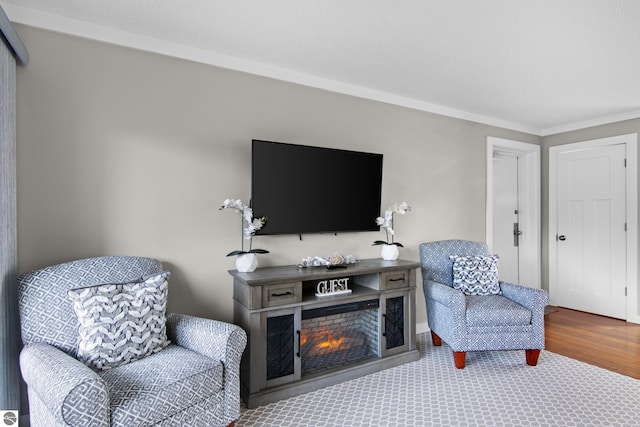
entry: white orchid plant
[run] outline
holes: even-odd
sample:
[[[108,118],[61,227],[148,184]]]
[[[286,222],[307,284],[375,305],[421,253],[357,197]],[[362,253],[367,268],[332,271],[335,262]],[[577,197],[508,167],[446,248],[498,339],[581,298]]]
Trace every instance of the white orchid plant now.
[[[256,249],[252,248],[252,238],[257,231],[261,229],[268,219],[264,216],[260,218],[254,218],[252,209],[250,206],[246,205],[239,199],[225,199],[219,210],[231,209],[241,214],[242,218],[242,241],[241,250],[236,250],[229,253],[225,256],[233,256],[251,253],[258,254],[265,254],[270,252],[263,249]],[[249,241],[248,246],[248,250],[244,251],[245,245],[245,240]]]
[[[395,233],[393,229],[393,217],[394,213],[403,215],[411,210],[411,207],[405,202],[390,205],[384,214],[384,216],[376,217],[376,224],[384,228],[386,235],[386,241],[380,240],[376,240],[372,245],[394,245],[400,247],[405,247],[400,243],[394,241]]]

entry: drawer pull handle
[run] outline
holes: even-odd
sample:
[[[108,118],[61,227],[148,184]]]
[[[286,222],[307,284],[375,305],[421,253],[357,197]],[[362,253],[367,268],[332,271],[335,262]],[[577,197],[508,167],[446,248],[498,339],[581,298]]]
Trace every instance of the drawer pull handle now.
[[[279,297],[288,295],[292,295],[292,292],[288,291],[287,292],[281,293],[272,293],[271,296],[274,297]]]
[[[398,278],[393,278],[389,279],[389,282],[391,282],[404,281],[404,277],[400,277]]]

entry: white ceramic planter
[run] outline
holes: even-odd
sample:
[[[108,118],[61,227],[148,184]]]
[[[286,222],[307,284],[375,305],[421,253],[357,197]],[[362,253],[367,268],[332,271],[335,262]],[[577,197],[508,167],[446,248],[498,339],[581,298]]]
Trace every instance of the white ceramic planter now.
[[[399,253],[398,246],[394,245],[389,245],[385,244],[387,245],[382,245],[381,251],[381,255],[382,259],[387,260],[395,260],[399,257]]]
[[[253,272],[257,268],[258,264],[258,260],[256,254],[252,253],[237,255],[236,260],[236,267],[237,271],[242,272]]]

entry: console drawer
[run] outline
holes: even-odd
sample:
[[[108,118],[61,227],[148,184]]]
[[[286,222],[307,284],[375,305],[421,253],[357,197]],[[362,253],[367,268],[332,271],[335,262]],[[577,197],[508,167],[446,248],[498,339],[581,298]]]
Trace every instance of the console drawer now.
[[[302,282],[295,282],[291,283],[287,283],[268,285],[263,286],[262,307],[270,307],[294,303],[301,302],[302,288]]]
[[[402,288],[410,286],[408,271],[397,271],[395,272],[391,272],[381,273],[381,282],[380,286],[381,290],[394,289],[398,288]]]

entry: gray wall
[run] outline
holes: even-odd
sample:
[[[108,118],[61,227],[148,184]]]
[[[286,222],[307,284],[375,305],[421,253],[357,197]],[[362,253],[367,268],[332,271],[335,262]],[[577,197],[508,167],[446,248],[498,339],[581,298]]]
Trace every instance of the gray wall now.
[[[232,281],[226,270],[234,269],[234,259],[224,255],[240,246],[240,217],[217,209],[226,197],[248,200],[250,193],[250,140],[254,138],[382,153],[384,157],[383,206],[407,200],[414,211],[396,219],[397,240],[405,245],[400,257],[417,261],[419,242],[450,238],[485,240],[485,142],[487,135],[540,144],[537,136],[423,112],[112,45],[100,43],[25,26],[16,27],[31,54],[29,67],[18,69],[18,229],[19,269],[23,271],[77,258],[107,254],[129,254],[159,257],[172,271],[168,310],[232,320]],[[384,237],[383,231],[334,235],[279,236],[257,237],[253,245],[272,252],[259,258],[262,266],[298,263],[303,257],[338,252],[362,258],[379,257],[380,248],[370,246],[373,241]],[[427,322],[421,289],[418,295],[418,324]]]

